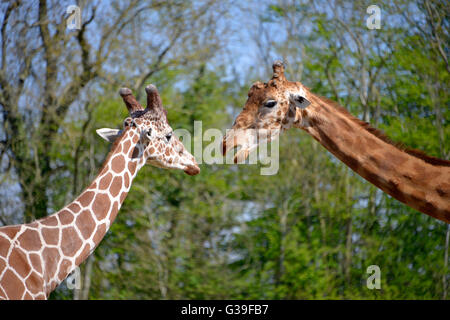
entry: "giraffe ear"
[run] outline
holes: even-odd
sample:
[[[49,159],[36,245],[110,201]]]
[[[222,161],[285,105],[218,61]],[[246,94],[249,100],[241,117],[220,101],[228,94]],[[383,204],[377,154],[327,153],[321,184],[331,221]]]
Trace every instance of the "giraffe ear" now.
[[[110,142],[112,143],[113,142],[121,135],[122,131],[122,130],[106,128],[96,129],[97,134],[105,140]]]
[[[304,95],[293,93],[294,94],[290,94],[290,100],[297,108],[304,109],[310,105],[311,103],[310,101],[306,99]]]

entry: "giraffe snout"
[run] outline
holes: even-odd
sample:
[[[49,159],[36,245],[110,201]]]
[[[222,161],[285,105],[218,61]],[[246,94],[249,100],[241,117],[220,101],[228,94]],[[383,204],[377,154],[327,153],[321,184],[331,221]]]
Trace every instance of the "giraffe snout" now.
[[[186,174],[191,175],[191,176],[196,175],[200,173],[200,168],[196,165],[189,165],[189,167],[188,165],[184,171]]]

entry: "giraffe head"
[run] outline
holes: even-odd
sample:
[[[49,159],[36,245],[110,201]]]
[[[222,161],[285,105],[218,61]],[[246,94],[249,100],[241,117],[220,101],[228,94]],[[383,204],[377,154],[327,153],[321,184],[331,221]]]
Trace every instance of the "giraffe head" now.
[[[251,151],[255,149],[260,142],[269,142],[279,136],[281,132],[295,125],[301,126],[302,121],[301,116],[301,110],[307,108],[310,103],[308,99],[308,90],[299,82],[293,82],[286,80],[284,73],[284,64],[280,61],[275,61],[273,65],[273,77],[266,83],[257,82],[253,84],[249,91],[246,103],[242,111],[237,117],[232,128],[227,134],[223,141],[223,152],[225,155],[228,150],[240,147],[234,158],[234,162],[240,162],[245,160]]]
[[[190,175],[194,175],[199,174],[200,170],[192,154],[188,152],[178,138],[173,134],[173,130],[169,124],[167,118],[167,112],[164,108],[159,93],[154,85],[148,85],[145,89],[147,96],[147,108],[144,109],[135,98],[130,89],[126,88],[120,89],[120,93],[129,111],[130,117],[126,118],[124,122],[124,130],[113,129],[105,128],[97,130],[98,134],[107,141],[113,142],[126,130],[136,130],[139,138],[135,147],[133,157],[143,157],[144,162],[160,168],[169,169],[180,169]]]

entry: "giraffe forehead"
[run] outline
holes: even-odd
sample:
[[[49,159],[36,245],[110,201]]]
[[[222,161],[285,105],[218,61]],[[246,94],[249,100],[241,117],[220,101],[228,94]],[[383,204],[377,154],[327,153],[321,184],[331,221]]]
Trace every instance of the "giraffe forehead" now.
[[[248,93],[248,98],[247,105],[264,103],[263,102],[268,99],[283,100],[288,100],[291,92],[296,92],[299,94],[305,94],[305,90],[301,84],[297,82],[281,81],[271,80],[267,83],[263,84],[260,82],[253,84]]]
[[[170,127],[165,119],[158,118],[157,116],[145,116],[134,120],[139,127],[150,129],[158,131],[165,131],[170,129]]]

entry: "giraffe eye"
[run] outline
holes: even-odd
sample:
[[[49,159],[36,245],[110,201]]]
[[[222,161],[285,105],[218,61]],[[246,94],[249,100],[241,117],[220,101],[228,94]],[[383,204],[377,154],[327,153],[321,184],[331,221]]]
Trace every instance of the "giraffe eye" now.
[[[150,128],[146,133],[149,138],[151,135],[152,130]]]
[[[277,101],[275,100],[270,100],[268,101],[263,105],[268,108],[273,108],[277,103]]]
[[[172,136],[172,132],[170,132],[170,133],[166,135],[166,138],[168,142],[169,142]]]
[[[305,101],[304,97],[300,96],[297,98],[297,100],[299,103],[303,103]]]

